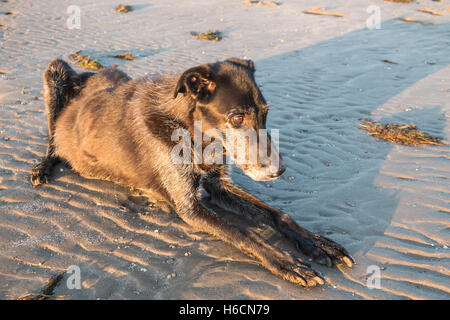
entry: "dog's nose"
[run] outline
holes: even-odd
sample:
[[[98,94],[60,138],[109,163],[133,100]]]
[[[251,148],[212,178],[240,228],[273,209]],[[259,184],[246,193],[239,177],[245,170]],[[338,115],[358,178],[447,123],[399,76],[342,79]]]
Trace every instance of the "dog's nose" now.
[[[285,172],[286,169],[287,168],[282,165],[277,172],[271,175],[272,178],[276,178],[280,176]]]

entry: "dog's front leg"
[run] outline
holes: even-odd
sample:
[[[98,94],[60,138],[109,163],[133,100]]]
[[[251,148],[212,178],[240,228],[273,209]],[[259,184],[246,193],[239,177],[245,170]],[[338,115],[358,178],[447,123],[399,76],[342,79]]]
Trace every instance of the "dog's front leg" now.
[[[232,245],[249,255],[257,259],[262,265],[273,273],[291,282],[305,286],[313,286],[324,283],[323,279],[308,265],[302,263],[293,258],[290,254],[272,246],[267,243],[255,234],[246,230],[241,229],[216,216],[215,214],[204,207],[198,201],[194,201],[187,205],[176,205],[176,210],[178,214],[185,222],[201,231],[207,232]]]
[[[203,187],[210,193],[212,202],[234,211],[238,211],[252,220],[261,223],[266,224],[278,231],[290,240],[293,241],[301,252],[311,257],[318,263],[326,265],[330,267],[338,263],[342,262],[351,267],[355,262],[346,249],[333,241],[316,233],[313,233],[299,226],[290,216],[283,212],[268,205],[259,199],[234,185],[230,181],[221,179],[219,175],[211,175],[202,182]]]

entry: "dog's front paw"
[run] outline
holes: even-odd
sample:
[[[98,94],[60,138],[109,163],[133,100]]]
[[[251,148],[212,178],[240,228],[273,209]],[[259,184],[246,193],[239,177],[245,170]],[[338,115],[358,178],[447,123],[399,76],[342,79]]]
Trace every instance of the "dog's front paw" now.
[[[42,162],[38,164],[31,170],[30,177],[30,181],[33,186],[38,186],[43,184],[47,184],[49,176],[46,164],[45,162]]]
[[[299,250],[303,253],[309,256],[316,262],[331,267],[336,264],[343,263],[349,267],[351,267],[356,263],[353,257],[348,253],[346,249],[332,240],[315,233],[309,233],[309,237],[300,237],[296,239],[296,243]]]
[[[324,279],[316,271],[312,269],[307,265],[299,261],[294,261],[294,259],[283,259],[278,258],[270,259],[265,265],[272,273],[279,276],[288,281],[301,285],[305,287],[311,287],[324,284]]]

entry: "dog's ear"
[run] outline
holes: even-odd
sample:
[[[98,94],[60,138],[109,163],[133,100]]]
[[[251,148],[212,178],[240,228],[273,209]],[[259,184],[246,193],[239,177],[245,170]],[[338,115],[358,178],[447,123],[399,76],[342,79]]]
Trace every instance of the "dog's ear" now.
[[[254,62],[251,60],[245,60],[237,58],[231,58],[224,60],[227,62],[233,63],[233,64],[247,68],[249,70],[253,73],[255,71]]]
[[[213,79],[212,71],[206,66],[199,66],[187,70],[181,75],[177,83],[176,87],[174,91],[174,98],[176,98],[179,93],[188,94],[193,98],[198,101],[205,103],[209,101],[216,89],[216,84]]]

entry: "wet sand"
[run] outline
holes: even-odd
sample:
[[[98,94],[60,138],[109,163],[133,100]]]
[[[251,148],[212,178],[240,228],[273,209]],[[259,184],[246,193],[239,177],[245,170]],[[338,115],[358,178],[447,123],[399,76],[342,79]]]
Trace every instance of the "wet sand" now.
[[[431,146],[409,147],[379,141],[358,128],[359,119],[368,118],[383,122],[415,123],[422,130],[450,141],[450,60],[449,49],[450,11],[445,9],[449,2],[422,1],[418,4],[400,4],[376,1],[381,10],[381,30],[371,30],[366,27],[368,1],[323,0],[319,5],[306,1],[283,1],[279,7],[248,5],[235,1],[120,1],[133,6],[133,12],[118,14],[112,1],[76,1],[81,9],[81,30],[66,27],[68,0],[35,2],[11,0],[0,4],[0,12],[13,12],[9,15],[0,14],[0,69],[5,73],[0,75],[0,299],[15,299],[24,294],[39,291],[50,277],[74,265],[80,266],[82,290],[69,290],[65,284],[67,276],[56,290],[56,295],[67,295],[66,299],[450,299],[450,176],[449,147]],[[46,153],[47,126],[42,97],[42,73],[51,59],[57,57],[68,60],[70,54],[78,49],[105,65],[116,64],[133,77],[182,71],[197,64],[233,57],[252,58],[256,65],[256,79],[271,107],[267,126],[280,129],[280,150],[289,169],[274,182],[254,182],[237,169],[232,171],[234,182],[276,207],[281,208],[307,229],[323,234],[346,247],[358,262],[353,269],[342,267],[331,269],[312,264],[328,281],[321,287],[305,289],[280,279],[237,250],[208,235],[191,229],[154,195],[148,197],[109,182],[85,179],[61,165],[50,184],[34,189],[29,182],[29,171]],[[367,268],[372,264],[381,268],[381,289],[371,289],[366,286]],[[224,38],[220,42],[195,39],[189,31],[223,30]],[[256,228],[272,243],[296,252],[292,246],[268,228]],[[346,15],[342,18],[303,14],[315,5]],[[136,57],[135,61],[118,60],[110,56],[129,51]],[[443,17],[416,11],[425,6],[445,12]],[[243,226],[249,223],[229,213],[217,210],[222,215]],[[426,21],[429,25],[400,21],[401,16]]]

